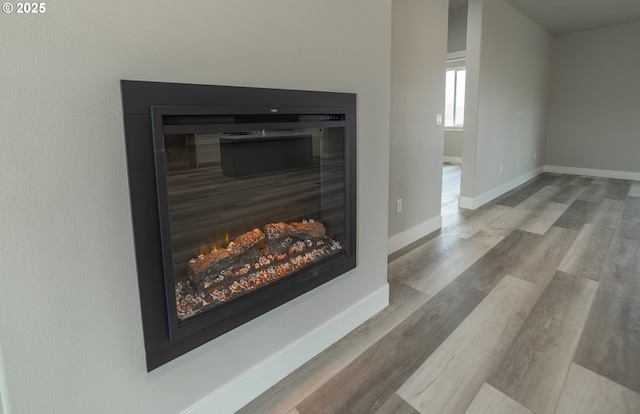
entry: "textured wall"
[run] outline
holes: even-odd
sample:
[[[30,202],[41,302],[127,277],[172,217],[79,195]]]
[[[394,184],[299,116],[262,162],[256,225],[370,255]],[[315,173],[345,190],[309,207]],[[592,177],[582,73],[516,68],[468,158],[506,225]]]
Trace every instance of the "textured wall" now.
[[[176,2],[152,0],[95,2],[72,0],[48,3],[43,15],[3,14],[0,19],[0,246],[3,260],[0,296],[0,330],[12,413],[175,413],[183,410],[386,284],[387,212],[391,2],[387,0],[268,1],[231,0]],[[145,364],[131,225],[119,85],[119,79],[129,79],[353,92],[358,94],[358,238],[359,264],[356,270],[148,374]],[[367,24],[354,27],[366,15]]]
[[[448,18],[448,27],[447,50],[448,53],[462,51],[466,50],[467,19],[468,8],[466,7],[454,9],[449,11]]]
[[[583,168],[635,172],[640,172],[640,84],[638,77],[640,70],[640,50],[637,43],[640,38],[640,22],[610,28],[554,37],[553,44],[552,85],[550,98],[546,164],[550,165]]]
[[[457,157],[462,157],[463,147],[463,131],[445,131],[444,136],[444,156]]]
[[[446,53],[448,1],[444,0],[432,1],[408,0],[393,0],[392,45],[391,140],[390,162],[389,235],[394,236],[412,229],[440,215],[440,202],[444,127],[435,125],[435,113],[443,113]],[[396,213],[396,201],[399,197],[403,199],[403,213]]]
[[[534,170],[543,165],[546,130],[548,90],[551,52],[551,35],[530,20],[503,0],[470,0],[469,5],[467,44],[467,79],[461,196],[474,198]],[[500,173],[500,164],[504,167]]]

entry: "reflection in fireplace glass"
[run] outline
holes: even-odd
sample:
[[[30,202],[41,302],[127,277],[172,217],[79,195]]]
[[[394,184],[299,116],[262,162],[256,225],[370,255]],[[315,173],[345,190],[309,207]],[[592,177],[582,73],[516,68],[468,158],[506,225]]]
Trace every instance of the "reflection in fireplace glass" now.
[[[326,127],[279,130],[248,130],[229,133],[164,135],[164,142],[169,222],[177,317],[182,321],[286,278],[295,277],[296,272],[342,252],[344,242],[344,127]]]

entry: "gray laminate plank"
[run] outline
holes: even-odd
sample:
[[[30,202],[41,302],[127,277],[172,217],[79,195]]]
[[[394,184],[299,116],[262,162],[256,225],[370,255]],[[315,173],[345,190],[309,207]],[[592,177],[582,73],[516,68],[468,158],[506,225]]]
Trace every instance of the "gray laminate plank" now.
[[[551,173],[547,172],[539,175],[534,179],[536,180],[544,185],[549,186],[549,185],[553,186],[557,186],[561,187],[569,183],[573,180],[573,176],[563,174],[555,173]]]
[[[390,305],[375,316],[302,366],[243,408],[236,414],[252,414],[256,413],[273,414],[280,414],[296,406],[342,370],[428,301],[429,297],[407,286],[397,283],[390,283]]]
[[[625,200],[629,192],[632,182],[627,180],[605,179],[601,179],[600,181],[595,181],[586,188],[577,198],[579,200],[594,202],[599,202],[605,199]]]
[[[437,230],[419,239],[412,243],[389,255],[388,256],[388,263],[391,263],[416,249],[420,248],[423,245],[435,239],[440,236],[441,232]]]
[[[504,207],[510,209],[507,212],[490,224],[483,228],[483,231],[490,234],[501,236],[507,236],[522,223],[524,222],[529,214],[530,211],[507,207]]]
[[[460,165],[456,165],[444,164],[443,167],[442,194],[442,210],[457,209],[458,207],[458,200],[460,193],[461,173],[461,169]]]
[[[444,216],[443,217],[443,223],[442,232],[448,234],[458,237],[467,239],[485,228],[508,212],[510,208],[498,205],[493,205],[487,208],[475,210],[470,213],[458,211],[454,211]]]
[[[622,216],[622,220],[634,222],[640,222],[640,196],[631,196],[630,194],[627,198],[624,211]]]
[[[574,178],[574,180],[570,181],[569,185],[574,185],[579,186],[586,187],[593,182],[593,178],[591,177],[590,177],[579,176]]]
[[[576,185],[567,185],[550,201],[565,204],[570,204],[583,192],[585,187]]]
[[[545,234],[565,211],[569,206],[566,204],[549,202],[537,208],[531,210],[524,221],[518,225],[518,229],[538,234]]]
[[[575,176],[571,175],[559,174],[554,174],[546,173],[551,177],[555,177],[555,180],[551,181],[548,185],[551,185],[560,187],[564,187],[571,184],[575,179]]]
[[[626,206],[625,201],[609,199],[603,199],[593,211],[586,223],[590,223],[600,227],[607,226],[605,227],[617,228]]]
[[[544,176],[539,176],[520,186],[506,194],[496,199],[495,204],[511,207],[515,207],[547,185],[548,181]]]
[[[486,293],[491,291],[509,271],[513,264],[521,260],[540,240],[542,236],[518,230],[515,230],[499,243],[460,275],[456,280],[460,283],[471,286]]]
[[[576,199],[565,211],[554,224],[554,226],[570,229],[577,230],[579,231],[588,220],[593,212],[596,208],[597,204],[593,202]]]
[[[429,271],[434,266],[433,264],[446,259],[450,255],[455,252],[457,248],[466,243],[466,240],[449,234],[440,234],[418,245],[404,254],[398,259],[391,261],[388,265],[388,279],[394,281],[405,283]]]
[[[599,228],[590,224],[585,224],[578,236],[563,260],[558,267],[558,270],[574,275],[591,279],[595,281],[599,281],[608,254],[615,229],[612,231],[608,228]]]
[[[480,390],[465,413],[466,414],[534,414],[533,412],[486,383],[482,385]]]
[[[474,310],[397,391],[398,395],[408,402],[421,413],[464,413],[484,383],[500,365],[519,329],[536,302],[542,290],[538,285],[507,275],[500,282]]]
[[[572,364],[555,414],[603,414],[607,413],[624,414],[635,414],[640,413],[640,395],[622,386],[576,364]]]
[[[604,199],[593,212],[581,230],[576,240],[558,269],[566,273],[573,274],[599,281],[612,241],[618,227],[622,213],[625,207],[625,202],[617,200]]]
[[[560,396],[563,384],[569,369],[577,344],[597,287],[596,282],[558,271],[547,287],[524,323],[503,363],[493,378],[488,381],[489,384],[538,414],[553,413]]]
[[[595,181],[588,185],[585,189],[576,199],[578,200],[591,202],[598,203],[604,199],[608,193],[607,185],[604,184],[599,181]]]
[[[484,228],[483,231],[493,234],[506,236],[517,228],[522,230],[540,234],[544,234],[566,209],[568,205],[550,202],[562,188],[546,185],[526,199],[521,201],[517,206],[512,208],[505,214]]]
[[[621,221],[602,272],[599,285],[589,317],[575,355],[575,362],[592,371],[635,391],[640,393],[640,223]]]
[[[518,204],[518,205],[513,208],[517,209],[528,210],[533,210],[538,209],[544,206],[552,200],[562,189],[551,185],[547,185],[542,187],[536,192],[529,197]]]
[[[407,260],[389,265],[389,280],[397,280],[431,296],[435,295],[448,284],[502,240],[502,236],[497,236],[480,231],[468,239],[461,239],[453,236],[443,235],[437,240],[429,244],[428,249],[421,249],[419,254],[407,255]]]
[[[417,411],[409,404],[396,394],[394,393],[374,414],[421,414]]]
[[[559,265],[565,258],[571,247],[574,243],[579,233],[574,230],[570,230],[556,227],[551,227],[530,250],[523,254],[516,260],[512,261],[506,272],[511,275],[536,284],[540,286],[545,287],[555,274]]]
[[[544,236],[518,230],[514,231],[461,274],[455,281],[469,285],[484,292],[490,292],[507,273],[543,286],[554,275],[558,265],[563,259],[577,235],[575,231],[552,227]]]
[[[454,281],[358,358],[314,393],[296,406],[301,414],[334,413],[372,413],[382,406],[391,396],[468,315],[486,295],[476,290],[459,284]]]
[[[633,181],[627,180],[613,179],[609,179],[610,183],[608,186],[608,192],[605,198],[617,200],[626,200],[630,191]]]

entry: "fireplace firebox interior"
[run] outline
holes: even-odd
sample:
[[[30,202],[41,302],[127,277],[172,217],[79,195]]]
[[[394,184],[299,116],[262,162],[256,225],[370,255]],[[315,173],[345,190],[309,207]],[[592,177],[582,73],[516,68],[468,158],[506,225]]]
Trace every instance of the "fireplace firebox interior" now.
[[[354,94],[130,81],[121,81],[134,236],[148,371],[153,369],[346,272],[356,266],[355,215],[355,122],[356,108]]]

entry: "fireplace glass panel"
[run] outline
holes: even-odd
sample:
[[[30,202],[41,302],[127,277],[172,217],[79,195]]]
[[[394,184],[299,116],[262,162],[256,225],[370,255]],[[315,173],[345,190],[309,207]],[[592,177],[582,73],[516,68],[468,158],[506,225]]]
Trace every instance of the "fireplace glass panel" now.
[[[163,239],[170,239],[170,243],[164,243],[165,266],[171,266],[175,287],[175,310],[179,324],[206,311],[236,300],[282,280],[296,277],[296,273],[343,253],[345,241],[345,209],[344,126],[322,127],[237,129],[232,131],[164,133],[157,156],[162,158],[156,167],[162,170],[166,184],[166,205],[165,218],[168,222],[168,234],[163,234]]]

